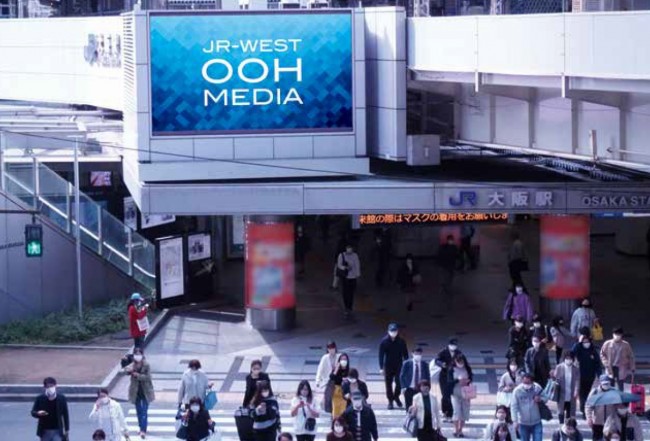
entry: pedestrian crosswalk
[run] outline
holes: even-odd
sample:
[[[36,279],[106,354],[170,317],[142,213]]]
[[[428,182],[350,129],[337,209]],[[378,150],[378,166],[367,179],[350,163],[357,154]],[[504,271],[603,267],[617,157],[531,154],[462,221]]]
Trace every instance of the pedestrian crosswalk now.
[[[147,439],[152,441],[175,440],[176,426],[175,416],[177,411],[172,408],[150,408],[148,416],[148,430]],[[377,419],[380,439],[395,441],[414,441],[402,428],[406,412],[402,410],[391,410],[375,409],[375,414]],[[494,418],[494,408],[490,406],[474,406],[471,411],[470,418],[465,430],[465,439],[483,439],[483,429]],[[234,416],[235,408],[225,409],[218,407],[210,413],[223,441],[239,441]],[[327,414],[318,419],[318,432],[317,439],[324,439],[325,435],[330,432],[330,418]],[[284,431],[293,432],[293,419],[290,415],[288,409],[281,412],[282,427]],[[550,440],[553,431],[559,427],[558,423],[556,419],[544,423],[544,440]],[[129,409],[126,420],[131,429],[131,433],[137,432],[138,424],[135,409]],[[453,428],[450,423],[443,423],[443,432],[450,441],[455,440],[452,436]],[[591,432],[585,421],[579,419],[579,428],[589,439]],[[645,418],[642,423],[646,440],[650,437],[650,425]]]

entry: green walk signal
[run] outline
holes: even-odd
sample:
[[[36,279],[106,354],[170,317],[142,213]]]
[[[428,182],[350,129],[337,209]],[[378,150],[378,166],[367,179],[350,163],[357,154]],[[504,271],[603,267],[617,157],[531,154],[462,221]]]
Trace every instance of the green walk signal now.
[[[25,225],[25,249],[27,257],[41,257],[43,250],[42,238],[43,236],[42,225],[35,224]]]

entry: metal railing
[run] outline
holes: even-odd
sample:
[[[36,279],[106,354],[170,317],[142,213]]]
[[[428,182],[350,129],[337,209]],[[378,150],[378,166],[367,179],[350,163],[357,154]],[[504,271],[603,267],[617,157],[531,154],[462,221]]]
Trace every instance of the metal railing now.
[[[132,277],[152,292],[155,288],[155,245],[116,218],[85,194],[80,193],[80,219],[81,243],[126,274]],[[20,200],[27,206],[36,210],[67,234],[73,236],[77,221],[74,217],[74,188],[72,184],[50,169],[36,158],[24,158],[8,157],[0,152],[0,188],[10,195]]]

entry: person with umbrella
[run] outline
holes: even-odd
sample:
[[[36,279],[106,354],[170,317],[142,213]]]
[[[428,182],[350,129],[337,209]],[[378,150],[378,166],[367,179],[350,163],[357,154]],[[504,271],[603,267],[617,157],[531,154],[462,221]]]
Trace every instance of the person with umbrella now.
[[[621,392],[612,388],[612,381],[610,377],[606,375],[602,375],[599,380],[600,385],[591,392],[586,403],[587,421],[592,430],[594,441],[602,440],[604,435],[604,426],[611,416],[616,414],[620,404],[638,401],[639,397],[637,395]]]
[[[619,432],[621,441],[643,441],[643,432],[639,418],[634,414],[629,411],[627,402],[617,405],[616,412],[608,417],[604,426],[604,434],[607,438],[613,433]]]

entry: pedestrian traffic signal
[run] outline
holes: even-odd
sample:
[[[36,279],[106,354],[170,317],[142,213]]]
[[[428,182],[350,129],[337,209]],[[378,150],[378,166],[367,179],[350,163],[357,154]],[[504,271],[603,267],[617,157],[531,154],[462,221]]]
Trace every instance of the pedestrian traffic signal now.
[[[42,235],[43,237],[42,225],[38,224],[30,224],[25,226],[25,251],[27,257],[41,257],[43,252]]]

